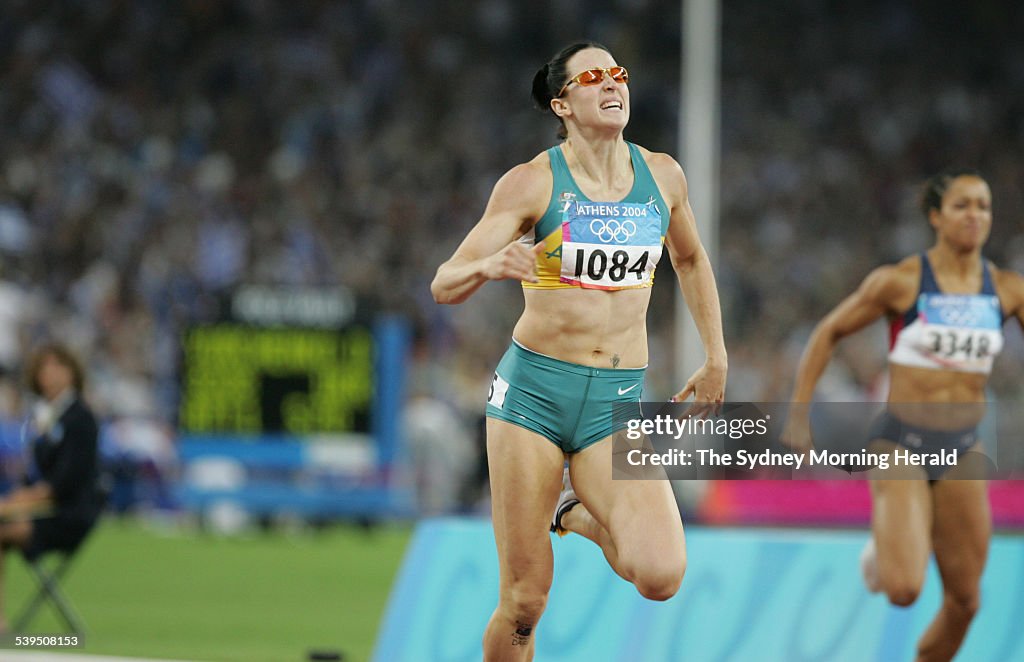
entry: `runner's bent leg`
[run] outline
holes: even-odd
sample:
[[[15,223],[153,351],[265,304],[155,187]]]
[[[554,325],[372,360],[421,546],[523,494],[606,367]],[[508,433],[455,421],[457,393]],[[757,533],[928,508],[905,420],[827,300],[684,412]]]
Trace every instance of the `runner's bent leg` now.
[[[931,546],[932,501],[928,483],[922,470],[920,479],[871,479],[872,509],[872,531],[876,545],[878,582],[880,590],[886,594],[893,605],[908,606],[916,601],[924,582]]]
[[[571,482],[581,503],[561,518],[564,528],[584,536],[598,544],[615,572],[634,585],[644,597],[654,600],[665,600],[673,596],[679,588],[686,566],[685,541],[681,516],[668,480],[612,480],[612,441],[609,437],[569,457]]]

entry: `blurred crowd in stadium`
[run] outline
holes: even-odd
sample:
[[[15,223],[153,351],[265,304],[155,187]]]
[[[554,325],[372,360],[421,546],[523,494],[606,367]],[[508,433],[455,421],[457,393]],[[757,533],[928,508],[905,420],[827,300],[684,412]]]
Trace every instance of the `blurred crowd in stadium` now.
[[[479,217],[490,188],[503,171],[554,142],[555,121],[529,107],[532,74],[560,45],[584,36],[604,42],[631,71],[632,120],[626,137],[653,150],[678,154],[680,3],[645,0],[566,2],[357,0],[350,2],[41,2],[14,0],[0,14],[0,318],[0,417],[17,420],[23,406],[16,377],[28,346],[44,336],[60,336],[79,350],[89,365],[91,400],[105,419],[149,421],[149,433],[173,437],[179,398],[180,337],[189,325],[218,319],[231,292],[241,284],[348,288],[366,313],[400,312],[417,328],[410,392],[409,433],[423,448],[448,447],[438,483],[475,471],[484,392],[520,308],[515,284],[503,283],[459,308],[435,306],[427,288],[435,268]],[[931,233],[916,205],[916,189],[925,177],[947,166],[978,166],[994,188],[995,224],[988,254],[1000,264],[1024,271],[1024,50],[1022,13],[1007,3],[928,4],[874,0],[857,4],[723,0],[719,280],[730,355],[729,400],[776,401],[786,397],[797,356],[812,324],[874,266],[930,245]],[[880,398],[885,339],[881,329],[849,343],[821,395],[833,399]],[[653,399],[673,391],[673,281],[664,277],[656,286],[650,317],[652,366],[647,391]],[[1020,399],[1024,351],[1015,328],[993,384],[1002,397]],[[438,494],[439,508],[463,497]]]

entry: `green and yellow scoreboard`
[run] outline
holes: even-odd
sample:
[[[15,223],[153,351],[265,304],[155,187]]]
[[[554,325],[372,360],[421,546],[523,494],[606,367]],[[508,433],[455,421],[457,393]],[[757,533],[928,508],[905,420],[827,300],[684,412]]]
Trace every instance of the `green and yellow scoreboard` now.
[[[296,435],[322,433],[369,432],[377,381],[377,341],[371,328],[353,324],[341,329],[326,329],[283,327],[267,328],[231,323],[193,327],[185,336],[179,428],[186,433],[270,434],[277,433]]]

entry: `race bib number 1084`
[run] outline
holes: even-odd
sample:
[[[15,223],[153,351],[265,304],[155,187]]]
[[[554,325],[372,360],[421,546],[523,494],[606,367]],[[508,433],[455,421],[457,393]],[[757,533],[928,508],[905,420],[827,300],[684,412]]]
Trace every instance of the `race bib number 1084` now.
[[[615,289],[649,285],[662,252],[661,215],[655,204],[627,203],[596,203],[575,201],[568,204],[562,225],[562,259],[560,280],[586,288]]]

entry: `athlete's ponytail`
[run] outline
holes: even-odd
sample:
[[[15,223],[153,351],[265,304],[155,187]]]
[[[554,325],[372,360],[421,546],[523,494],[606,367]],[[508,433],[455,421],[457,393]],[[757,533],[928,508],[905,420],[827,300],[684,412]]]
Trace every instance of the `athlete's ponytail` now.
[[[548,78],[550,70],[550,65],[546,62],[537,72],[534,77],[532,85],[532,95],[535,106],[541,111],[550,110],[550,102],[553,97],[553,93],[549,89]]]

